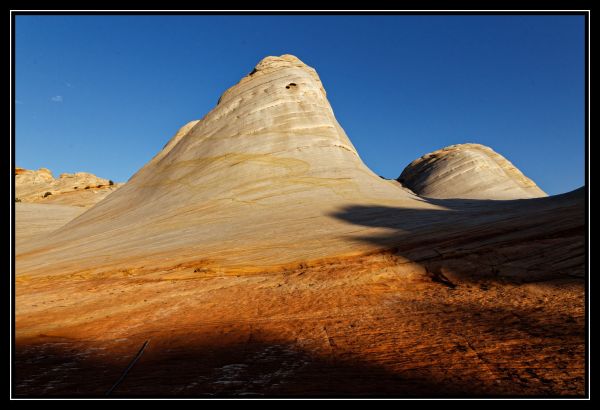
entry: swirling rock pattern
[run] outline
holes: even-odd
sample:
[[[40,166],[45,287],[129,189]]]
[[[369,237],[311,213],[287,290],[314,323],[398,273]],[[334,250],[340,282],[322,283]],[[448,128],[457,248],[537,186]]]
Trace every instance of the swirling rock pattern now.
[[[202,249],[203,257],[220,266],[232,265],[252,268],[257,265],[268,266],[354,252],[370,245],[358,241],[340,240],[341,236],[356,230],[356,226],[330,216],[347,205],[373,203],[433,209],[439,207],[422,201],[377,176],[361,160],[354,147],[337,121],[316,72],[294,56],[264,58],[254,70],[222,95],[217,106],[199,121],[192,121],[179,130],[163,149],[121,188],[55,233],[55,240],[49,250],[65,269],[80,269],[82,262],[71,246],[85,246],[86,254],[119,242],[119,248],[105,256],[111,268],[120,263],[131,264],[131,252],[138,254],[145,248],[147,255],[160,265],[177,254],[183,260],[197,259],[198,254],[190,249]],[[301,248],[290,244],[302,241]],[[30,267],[35,269],[37,263],[32,260]]]
[[[398,181],[418,195],[433,198],[500,199],[518,199],[542,197],[547,195],[533,181],[525,176],[511,163],[505,158],[488,147],[478,144],[469,143],[453,145],[425,155],[409,164],[400,175]]]

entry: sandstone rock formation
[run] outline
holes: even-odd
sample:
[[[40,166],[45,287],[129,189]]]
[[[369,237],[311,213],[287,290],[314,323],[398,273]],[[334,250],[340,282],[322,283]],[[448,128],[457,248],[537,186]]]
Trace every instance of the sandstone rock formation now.
[[[317,73],[294,56],[264,58],[251,73],[224,93],[217,106],[202,119],[185,125],[160,152],[121,188],[47,237],[18,246],[16,257],[16,329],[17,349],[16,392],[23,395],[81,394],[174,395],[503,395],[584,394],[584,328],[585,222],[583,189],[561,196],[510,201],[425,199],[369,171],[335,118]],[[123,383],[111,389],[142,344],[148,348]]]
[[[123,184],[113,184],[113,182],[86,172],[64,173],[55,179],[51,171],[46,168],[41,168],[37,170],[29,170],[17,167],[15,171],[15,188],[16,198],[21,202],[27,202],[90,207],[104,198]]]
[[[425,155],[409,164],[397,180],[420,196],[434,198],[505,199],[518,199],[542,197],[546,195],[533,181],[525,176],[510,162],[490,148],[482,145],[469,143],[453,145]]]
[[[357,228],[330,216],[345,205],[373,203],[429,209],[440,208],[435,205],[422,201],[383,180],[366,167],[335,118],[316,72],[293,56],[267,57],[257,65],[254,71],[224,93],[216,107],[199,122],[189,124],[151,161],[139,171],[120,189],[58,232],[47,257],[54,258],[67,269],[67,265],[81,269],[81,254],[72,251],[73,244],[78,243],[85,247],[87,256],[95,249],[103,249],[119,241],[119,249],[107,256],[105,263],[112,269],[120,263],[131,264],[131,252],[149,251],[139,261],[142,265],[171,263],[174,258],[180,263],[196,260],[198,256],[188,248],[202,249],[202,259],[222,268],[250,269],[362,251],[366,244],[340,238]],[[307,221],[319,228],[307,229]],[[35,269],[37,262],[31,260],[31,267]],[[86,239],[91,236],[95,238],[92,244]],[[289,246],[298,242],[303,246]]]

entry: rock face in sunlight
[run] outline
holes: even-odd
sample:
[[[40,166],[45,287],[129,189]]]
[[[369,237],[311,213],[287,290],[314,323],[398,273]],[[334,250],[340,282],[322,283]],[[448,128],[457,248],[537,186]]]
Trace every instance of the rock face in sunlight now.
[[[535,183],[520,172],[513,164],[490,148],[482,145],[469,143],[450,146],[425,155],[409,164],[398,178],[399,182],[419,195],[431,198],[496,199],[500,200],[509,199],[519,199],[543,197],[547,196]]]
[[[199,396],[262,395],[580,395],[584,393],[585,313],[585,194],[582,189],[549,198],[507,161],[487,148],[473,144],[452,147],[417,160],[402,174],[409,189],[375,175],[364,163],[337,120],[316,71],[292,55],[263,58],[250,73],[223,94],[216,107],[205,116],[182,127],[164,148],[123,186],[58,229],[20,230],[32,240],[16,242],[16,351],[15,391],[20,395],[194,395]],[[143,355],[125,379],[114,384],[143,345]],[[39,184],[53,184],[49,171],[27,176]],[[72,214],[73,209],[54,209],[55,221]],[[36,221],[21,207],[22,220]],[[449,188],[451,179],[462,183]]]
[[[46,168],[41,168],[37,171],[16,167],[15,172],[15,195],[19,202],[28,202],[48,204],[55,204],[85,207],[90,207],[106,197],[123,184],[115,184],[110,181],[85,172],[70,173],[64,173],[55,179],[51,171]]]
[[[173,261],[191,263],[198,259],[198,254],[190,249],[202,249],[202,259],[212,266],[245,270],[353,253],[377,247],[347,238],[357,227],[330,216],[346,206],[373,203],[412,208],[440,209],[383,180],[366,167],[336,119],[317,73],[294,56],[264,58],[254,70],[222,95],[217,106],[200,121],[194,121],[184,126],[158,154],[129,180],[127,184],[56,233],[53,244],[42,257],[62,265],[63,272],[88,266],[93,269],[102,267],[91,255],[103,256],[103,263],[113,269],[118,265],[130,266],[132,252],[139,256],[138,264],[170,267]],[[28,258],[21,266],[32,273],[40,261]],[[116,242],[120,245],[107,254]]]

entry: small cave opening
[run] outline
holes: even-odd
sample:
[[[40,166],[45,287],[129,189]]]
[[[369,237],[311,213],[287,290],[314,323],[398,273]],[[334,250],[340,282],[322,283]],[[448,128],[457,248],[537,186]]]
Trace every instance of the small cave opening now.
[[[289,83],[286,87],[286,89],[290,89],[291,87],[295,87],[298,85],[295,83]]]

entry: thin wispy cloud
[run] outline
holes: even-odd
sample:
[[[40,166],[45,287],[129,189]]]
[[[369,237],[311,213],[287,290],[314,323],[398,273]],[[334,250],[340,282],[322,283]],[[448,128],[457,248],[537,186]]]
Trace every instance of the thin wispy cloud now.
[[[63,102],[63,97],[61,95],[58,95],[51,97],[51,101],[54,102],[60,103]]]
[[[74,86],[69,82],[65,82],[65,86],[69,88],[71,88]]]
[[[23,101],[19,100],[15,100],[15,102],[17,105],[21,105],[24,104]]]

